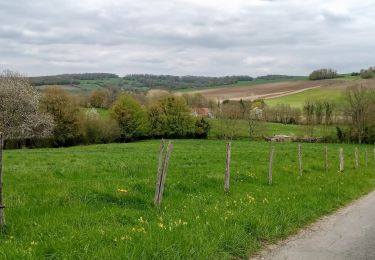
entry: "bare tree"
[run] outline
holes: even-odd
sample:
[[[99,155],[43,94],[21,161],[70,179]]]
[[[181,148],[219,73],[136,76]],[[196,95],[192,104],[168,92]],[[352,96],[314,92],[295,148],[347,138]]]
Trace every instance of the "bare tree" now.
[[[255,108],[254,109],[250,109],[248,110],[246,118],[248,123],[249,136],[250,140],[252,140],[261,132],[263,123],[263,112],[261,109]]]
[[[4,132],[4,139],[17,138],[22,138],[41,137],[49,135],[53,126],[53,121],[51,117],[39,111],[39,93],[34,89],[26,78],[17,73],[9,71],[0,73],[0,132]]]
[[[318,100],[316,101],[315,102],[315,121],[317,125],[318,123],[318,125],[322,124],[324,111],[324,106],[323,102],[322,102]]]
[[[243,119],[242,114],[243,116],[240,106],[238,102],[234,102],[226,101],[228,102],[223,102],[220,107],[218,113],[216,114],[218,119],[219,119],[219,130],[220,128],[219,134],[220,132],[219,137],[227,140],[231,140],[237,137],[240,128],[239,121],[241,119]]]
[[[332,116],[335,108],[335,104],[333,102],[326,100],[327,101],[323,101],[324,113],[324,121],[325,125],[327,125],[331,124],[332,120]]]
[[[349,87],[346,91],[346,100],[348,104],[346,112],[349,116],[352,122],[352,127],[358,139],[358,143],[362,143],[365,133],[366,124],[366,120],[369,104],[369,90],[365,87],[356,85]]]
[[[306,124],[308,128],[309,135],[312,136],[313,134],[314,126],[314,122],[315,106],[314,102],[310,100],[306,100],[304,105],[303,110],[305,118]]]

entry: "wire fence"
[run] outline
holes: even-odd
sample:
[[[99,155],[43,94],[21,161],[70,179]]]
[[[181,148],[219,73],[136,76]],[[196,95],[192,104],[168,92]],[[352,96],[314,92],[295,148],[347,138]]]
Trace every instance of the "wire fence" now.
[[[228,163],[235,163],[236,167],[242,163],[248,166],[252,164],[261,164],[265,170],[263,178],[267,178],[266,168],[268,171],[269,184],[272,185],[272,173],[282,162],[288,166],[292,165],[302,178],[304,169],[308,168],[311,160],[321,159],[319,168],[322,172],[333,171],[331,170],[339,171],[342,163],[339,152],[342,147],[338,144],[302,144],[300,153],[298,147],[298,143],[292,144],[276,143],[248,144],[232,142],[229,158],[224,145],[217,148],[209,150],[204,146],[197,145],[194,150],[187,151],[183,146],[176,146],[173,150],[171,157],[172,161],[176,159],[188,159],[192,162],[199,163],[197,156],[205,156],[209,159],[215,159],[222,160],[223,172],[223,180],[225,171],[225,163],[228,171],[229,167]],[[142,171],[146,170],[150,172],[156,171],[156,166],[158,155],[156,150],[146,148],[141,150],[143,156],[148,158],[153,161],[145,166],[139,160],[137,167],[131,166],[133,162],[118,162],[119,158],[133,159],[137,157],[128,153],[137,149],[135,147],[115,149],[109,151],[105,149],[96,149],[89,151],[84,151],[52,150],[22,150],[22,152],[31,153],[37,157],[41,155],[44,159],[53,158],[60,158],[65,155],[81,160],[86,156],[94,154],[107,154],[114,158],[104,158],[106,164],[101,166],[93,165],[87,167],[87,169],[105,167],[103,168],[111,167],[115,170],[126,173],[131,169],[133,171]],[[44,185],[52,186],[71,185],[96,185],[105,186],[117,182],[119,187],[124,182],[124,178],[111,176],[110,175],[105,178],[105,182],[99,177],[92,179],[72,180],[65,176],[60,179],[50,179],[46,181],[30,181],[30,179],[24,179],[28,182],[22,183],[19,179],[10,181],[4,186],[11,190],[13,184],[18,189],[32,186],[37,189]],[[373,167],[375,164],[375,149],[371,146],[362,147],[358,151],[359,157],[354,156],[356,150],[356,146],[346,146],[344,152],[344,158],[347,163],[346,168],[355,169],[360,159],[360,166]],[[40,173],[56,171],[58,167],[64,166],[72,162],[59,162],[42,166],[29,165],[27,168],[27,173],[35,171]],[[11,209],[24,208],[28,203],[32,203],[39,200],[27,200],[19,201],[19,198],[11,197],[7,199],[7,208]],[[5,165],[3,168],[5,173],[13,175],[25,169],[25,165],[18,161],[19,165]],[[148,181],[143,183],[152,186],[154,181],[155,175],[150,175]],[[75,172],[83,169],[67,168],[62,171],[67,172]],[[296,158],[292,161],[286,161],[287,157],[282,155],[287,155]],[[274,154],[270,159],[269,157],[273,146],[274,148]],[[191,151],[194,152],[195,157],[193,158],[187,153]],[[155,169],[150,168],[151,164],[155,164]],[[171,168],[177,165],[172,162]],[[228,185],[227,189],[229,190],[229,179],[227,179]],[[17,152],[11,156],[18,156]],[[317,169],[316,163],[314,164],[315,170]],[[242,151],[236,150],[238,147]],[[279,164],[275,168],[275,163]],[[38,178],[44,177],[39,175]],[[120,156],[112,156],[115,154]],[[229,177],[229,173],[225,175]]]

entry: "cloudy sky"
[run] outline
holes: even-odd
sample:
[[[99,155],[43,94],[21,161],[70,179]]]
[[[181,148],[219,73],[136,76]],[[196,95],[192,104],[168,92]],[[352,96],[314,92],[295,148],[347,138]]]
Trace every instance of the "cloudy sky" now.
[[[341,72],[357,71],[375,64],[375,0],[343,0],[339,1],[317,0],[137,0],[0,0],[0,70],[6,69],[15,70],[28,75],[44,75],[64,73],[91,72],[112,72],[121,75],[132,73],[143,73],[185,75],[256,75],[275,74],[305,75],[315,68],[332,67]]]

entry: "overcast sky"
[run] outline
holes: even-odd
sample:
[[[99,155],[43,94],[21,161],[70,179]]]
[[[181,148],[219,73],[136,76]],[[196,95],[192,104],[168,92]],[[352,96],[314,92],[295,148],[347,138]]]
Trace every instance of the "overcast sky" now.
[[[375,65],[375,0],[343,0],[339,1],[317,0],[128,0],[0,0],[0,70],[7,69],[14,70],[29,75],[44,75],[64,73],[93,72],[110,72],[122,75],[133,73],[169,74],[178,75],[256,75],[275,74],[305,75],[315,68],[331,67],[341,72],[349,72]]]

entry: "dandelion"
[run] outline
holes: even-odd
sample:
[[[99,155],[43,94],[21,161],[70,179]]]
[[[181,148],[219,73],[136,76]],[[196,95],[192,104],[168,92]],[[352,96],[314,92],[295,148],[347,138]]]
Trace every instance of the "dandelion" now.
[[[143,218],[142,215],[138,220],[141,224],[145,223],[146,222]]]
[[[130,240],[128,241],[132,240],[132,237],[131,237],[127,235],[123,236],[122,235],[121,240],[125,241],[123,240]]]
[[[38,243],[34,241],[33,240],[30,244],[34,246],[38,244]]]
[[[246,196],[248,200],[249,203],[255,202],[255,198],[248,194],[246,194]]]
[[[158,223],[158,226],[163,229],[166,229],[165,225],[162,223]]]
[[[119,189],[121,188],[117,189],[117,192],[124,193],[128,193],[128,190],[126,189]]]

